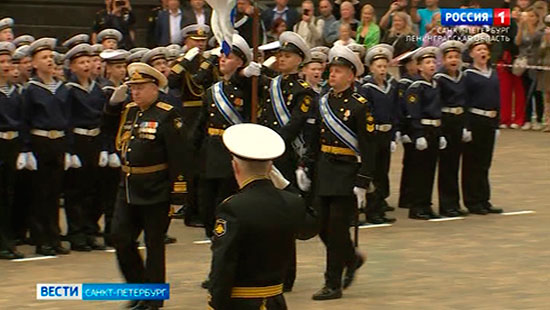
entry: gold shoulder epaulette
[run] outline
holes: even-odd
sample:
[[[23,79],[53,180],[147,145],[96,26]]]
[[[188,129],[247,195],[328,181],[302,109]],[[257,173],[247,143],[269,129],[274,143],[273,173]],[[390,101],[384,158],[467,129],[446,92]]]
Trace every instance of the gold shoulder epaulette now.
[[[125,108],[130,108],[135,107],[138,105],[134,102],[129,102],[131,103],[126,104]]]
[[[355,99],[361,103],[367,103],[367,99],[358,93],[354,93],[353,96]]]
[[[222,205],[232,199],[234,195],[232,195],[223,200],[221,204],[219,205]]]
[[[159,102],[155,105],[161,109],[166,110],[164,111],[169,111],[173,109],[173,106],[163,102]]]
[[[306,81],[302,79],[298,79],[299,84],[303,87],[305,88],[309,88],[311,87],[309,83]]]

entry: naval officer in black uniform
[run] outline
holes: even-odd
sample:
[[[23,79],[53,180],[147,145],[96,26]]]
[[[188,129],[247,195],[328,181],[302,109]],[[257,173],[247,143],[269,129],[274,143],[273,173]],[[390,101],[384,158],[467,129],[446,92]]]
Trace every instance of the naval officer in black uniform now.
[[[463,199],[466,207],[471,213],[483,215],[489,213],[503,213],[502,209],[493,207],[490,201],[490,193],[489,170],[491,166],[494,148],[498,131],[500,104],[500,93],[497,72],[489,66],[491,38],[485,32],[472,37],[465,43],[473,62],[472,66],[465,70],[467,120],[466,128],[471,134],[471,142],[467,143],[464,148],[462,178]]]
[[[324,300],[342,298],[342,290],[351,285],[357,270],[362,266],[364,259],[354,248],[349,229],[357,209],[366,207],[366,194],[374,190],[373,184],[375,153],[375,120],[372,114],[371,107],[367,99],[354,90],[355,77],[363,75],[364,67],[359,57],[348,48],[343,46],[336,46],[331,49],[329,56],[330,73],[329,77],[330,91],[321,98],[319,105],[318,126],[316,134],[312,134],[307,153],[304,159],[304,165],[314,172],[315,177],[313,187],[316,191],[317,203],[321,218],[321,227],[320,236],[327,249],[327,257],[324,287],[313,295],[313,300]]]
[[[143,63],[135,63],[128,66],[129,80],[133,101],[124,107],[120,121],[116,138],[116,146],[121,156],[123,167],[113,221],[112,237],[116,250],[119,266],[127,282],[132,283],[165,283],[165,252],[164,237],[169,220],[170,204],[182,204],[187,190],[187,176],[185,166],[189,161],[189,153],[184,124],[181,116],[174,107],[159,100],[159,88],[165,87],[167,83],[166,77],[155,69]],[[137,248],[137,237],[144,231],[147,256],[145,265]],[[137,309],[157,309],[163,305],[162,301],[141,301]],[[112,114],[120,111],[121,105],[112,105],[115,101],[111,100],[107,111]],[[117,97],[117,91],[126,91],[118,87],[112,97]]]
[[[285,142],[276,132],[264,126],[253,124],[238,124],[230,127],[223,133],[223,142],[233,156],[232,163],[234,174],[240,189],[238,193],[225,200],[219,207],[217,212],[212,249],[213,256],[211,265],[208,309],[223,310],[260,310],[287,310],[283,294],[283,283],[288,264],[291,259],[296,235],[305,216],[305,206],[303,200],[295,194],[277,189],[268,176],[272,166],[272,160],[282,155],[285,149]]]

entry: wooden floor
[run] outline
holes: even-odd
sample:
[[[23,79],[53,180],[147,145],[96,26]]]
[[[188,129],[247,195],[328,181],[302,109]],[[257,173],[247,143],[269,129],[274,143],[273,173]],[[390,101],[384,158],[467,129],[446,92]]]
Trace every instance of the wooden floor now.
[[[493,204],[508,212],[529,210],[537,212],[514,215],[469,216],[462,220],[438,222],[415,221],[407,219],[405,210],[397,210],[394,215],[399,219],[392,227],[362,229],[360,233],[360,249],[368,254],[368,262],[360,271],[356,283],[346,291],[340,300],[321,302],[311,301],[311,295],[322,286],[325,254],[323,245],[318,238],[298,243],[298,276],[293,293],[285,295],[290,309],[334,310],[375,309],[550,309],[550,134],[505,130],[498,141],[492,174]],[[89,253],[77,253],[53,259],[13,262],[0,260],[0,309],[43,309],[47,310],[64,309],[120,309],[122,302],[36,301],[35,283],[121,282],[113,252],[93,252]],[[194,240],[201,240],[204,234],[202,230],[185,227],[180,221],[172,221],[170,234],[179,238],[178,243],[167,247],[167,271],[171,289],[171,298],[164,309],[205,309],[206,292],[198,286],[208,272],[210,259],[209,246],[193,244]],[[397,191],[401,154],[400,148],[395,154],[391,176],[393,193]],[[21,250],[31,257],[34,249],[24,245]],[[395,206],[397,197],[392,195],[388,201]]]

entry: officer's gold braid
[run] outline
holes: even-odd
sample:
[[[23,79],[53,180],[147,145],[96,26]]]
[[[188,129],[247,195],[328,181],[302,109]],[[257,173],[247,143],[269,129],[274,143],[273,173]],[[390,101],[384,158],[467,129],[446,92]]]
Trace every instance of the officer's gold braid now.
[[[202,86],[203,85],[199,85],[194,82],[189,73],[186,72],[185,74],[185,78],[187,87],[193,96],[198,97],[202,97],[204,94],[204,90]],[[198,93],[194,91],[194,87],[198,89]]]
[[[125,108],[121,116],[121,117],[117,133],[115,141],[115,143],[117,151],[121,151],[122,149],[122,142],[124,141],[121,141],[122,130],[124,125],[126,121],[127,115],[129,111],[129,108]]]

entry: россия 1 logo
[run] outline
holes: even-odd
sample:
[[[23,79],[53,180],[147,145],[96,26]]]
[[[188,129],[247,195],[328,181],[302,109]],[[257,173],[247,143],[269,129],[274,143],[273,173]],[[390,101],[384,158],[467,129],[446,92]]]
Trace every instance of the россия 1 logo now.
[[[510,26],[510,9],[441,9],[441,22],[442,26],[451,26],[470,25],[481,26],[486,25],[490,26],[503,27]]]

